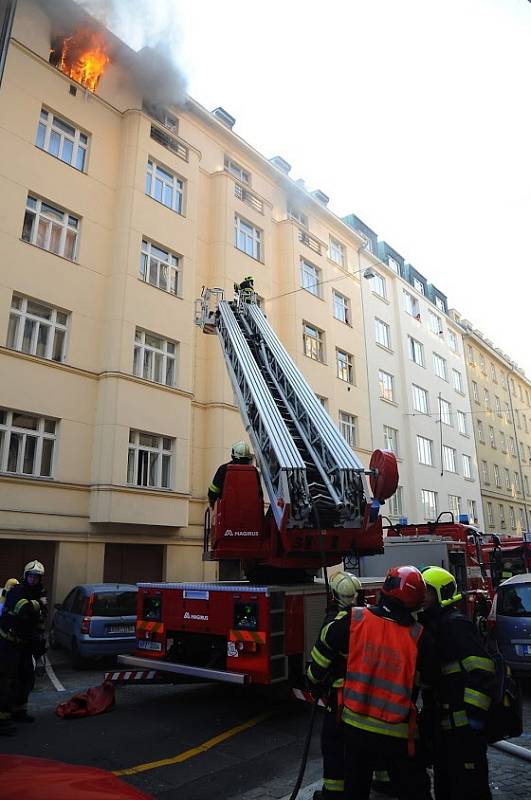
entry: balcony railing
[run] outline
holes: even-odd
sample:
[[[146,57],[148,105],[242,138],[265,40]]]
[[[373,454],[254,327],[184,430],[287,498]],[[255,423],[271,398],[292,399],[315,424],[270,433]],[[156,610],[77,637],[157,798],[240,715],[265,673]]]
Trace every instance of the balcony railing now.
[[[298,240],[309,248],[318,255],[322,255],[322,249],[321,244],[318,239],[312,236],[306,231],[299,229],[298,236]]]
[[[155,141],[187,162],[189,159],[189,150],[183,143],[174,136],[156,126],[152,125],[151,128],[151,138]]]
[[[235,196],[242,201],[263,215],[263,201],[248,189],[240,184],[235,183]]]

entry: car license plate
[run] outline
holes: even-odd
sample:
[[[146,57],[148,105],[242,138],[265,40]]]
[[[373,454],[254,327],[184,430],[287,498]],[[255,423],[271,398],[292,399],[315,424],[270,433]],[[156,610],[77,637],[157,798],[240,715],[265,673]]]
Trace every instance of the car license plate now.
[[[145,640],[138,640],[138,645],[139,649],[144,649],[154,651],[162,651],[162,643],[153,641]]]
[[[115,634],[119,633],[130,634],[134,633],[135,627],[134,625],[111,625],[107,627],[107,632]]]

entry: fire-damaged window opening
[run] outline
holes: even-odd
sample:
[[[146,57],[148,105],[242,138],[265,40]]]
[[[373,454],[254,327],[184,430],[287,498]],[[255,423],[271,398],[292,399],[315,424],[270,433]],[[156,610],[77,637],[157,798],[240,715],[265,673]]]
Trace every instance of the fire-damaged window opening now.
[[[56,37],[52,40],[49,61],[53,65],[66,75],[94,93],[110,60],[107,41],[103,32],[84,28],[77,30],[67,37]]]
[[[179,122],[177,117],[176,117],[167,111],[162,107],[153,105],[144,99],[142,106],[142,111],[157,121],[174,134],[177,135]]]
[[[36,146],[69,165],[80,171],[85,171],[89,138],[88,135],[45,108],[42,108],[38,125],[36,139]]]
[[[150,134],[152,139],[184,160],[188,162],[189,154],[188,148],[173,136],[157,127],[158,126],[151,125],[151,130]]]
[[[36,246],[73,261],[76,259],[80,219],[75,216],[33,195],[28,194],[21,239]]]
[[[150,158],[147,163],[146,182],[145,190],[147,195],[178,213],[183,215],[183,205],[184,181],[165,168],[161,167],[155,160]]]
[[[235,177],[241,182],[250,185],[251,183],[251,178],[249,172],[247,171],[234,161],[230,157],[226,155],[224,158],[224,170],[226,171]]]

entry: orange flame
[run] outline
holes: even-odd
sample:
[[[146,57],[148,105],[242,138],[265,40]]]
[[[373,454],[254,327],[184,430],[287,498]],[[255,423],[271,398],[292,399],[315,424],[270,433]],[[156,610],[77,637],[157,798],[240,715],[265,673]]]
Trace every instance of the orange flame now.
[[[69,37],[64,39],[58,64],[59,69],[73,79],[94,92],[105,69],[110,60],[106,51],[107,47],[103,34],[87,30],[79,30]]]

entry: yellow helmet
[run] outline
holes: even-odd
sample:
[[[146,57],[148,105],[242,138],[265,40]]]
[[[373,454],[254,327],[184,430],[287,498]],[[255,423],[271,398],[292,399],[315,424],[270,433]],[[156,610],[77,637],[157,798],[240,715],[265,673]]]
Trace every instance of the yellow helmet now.
[[[4,592],[7,593],[10,589],[19,584],[19,581],[15,578],[9,578],[6,582],[5,586],[4,587]]]
[[[251,459],[251,451],[249,445],[243,441],[239,441],[232,446],[231,454],[231,458],[240,460],[243,459]]]
[[[441,607],[445,607],[458,602],[462,599],[462,594],[458,591],[456,581],[453,575],[448,571],[440,567],[435,566],[431,566],[426,568],[421,572],[427,586],[432,588],[436,594],[438,602]]]
[[[345,572],[337,572],[330,580],[329,585],[331,590],[339,605],[345,608],[349,608],[356,603],[358,591],[361,589],[361,583],[357,577]]]

